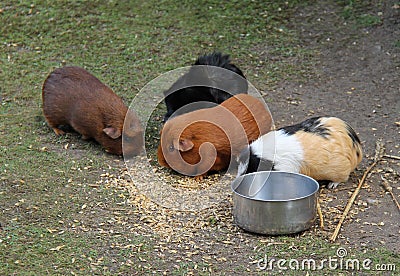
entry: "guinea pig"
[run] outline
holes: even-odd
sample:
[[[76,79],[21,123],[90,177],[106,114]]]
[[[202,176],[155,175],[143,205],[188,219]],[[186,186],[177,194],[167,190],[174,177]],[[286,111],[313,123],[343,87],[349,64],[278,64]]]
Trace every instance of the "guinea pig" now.
[[[84,69],[76,66],[68,66],[56,69],[48,76],[43,85],[42,91],[43,111],[45,117],[48,124],[58,136],[66,133],[62,130],[62,126],[69,126],[82,135],[82,139],[86,140],[92,138],[104,147],[105,151],[112,154],[120,155],[123,153],[122,146],[122,137],[124,137],[124,154],[133,155],[140,153],[143,147],[143,131],[139,119],[133,111],[128,109],[121,99],[113,91],[94,76]],[[124,120],[126,116],[125,129],[124,128]]]
[[[158,149],[158,161],[161,166],[168,167],[184,175],[196,176],[197,179],[201,179],[210,171],[219,171],[228,167],[232,156],[238,155],[243,148],[250,142],[255,140],[261,135],[266,133],[271,129],[272,119],[270,114],[264,103],[251,95],[245,94],[239,94],[230,98],[219,105],[206,109],[200,109],[172,118],[165,123],[161,132],[161,139]]]
[[[328,182],[328,188],[335,188],[339,183],[347,181],[350,174],[362,160],[362,149],[360,140],[354,130],[349,124],[338,118],[334,117],[313,117],[295,125],[283,127],[275,131],[272,131],[260,137],[243,150],[239,157],[238,176],[245,173],[249,173],[261,170],[272,170],[299,173],[307,175],[319,181]]]
[[[164,122],[168,120],[173,114],[174,116],[203,108],[212,107],[208,102],[219,104],[229,98],[233,95],[241,93],[247,93],[248,86],[247,81],[242,71],[230,61],[229,55],[224,55],[217,52],[208,55],[200,56],[196,61],[188,72],[177,80],[167,91],[164,91],[165,101],[167,112],[164,117]],[[181,109],[182,107],[195,102],[204,102],[203,105],[191,106],[191,108]]]

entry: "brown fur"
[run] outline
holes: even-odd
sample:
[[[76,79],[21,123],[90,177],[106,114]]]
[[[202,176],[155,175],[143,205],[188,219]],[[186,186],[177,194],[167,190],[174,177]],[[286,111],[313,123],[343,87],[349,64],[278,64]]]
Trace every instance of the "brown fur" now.
[[[206,109],[202,109],[178,116],[166,122],[161,133],[161,140],[158,150],[158,160],[160,165],[171,168],[185,175],[198,176],[203,176],[209,171],[216,171],[225,169],[229,166],[231,155],[237,155],[244,146],[256,139],[261,135],[266,133],[270,130],[272,122],[270,114],[262,102],[252,96],[245,94],[238,94],[215,107]]]
[[[122,136],[125,136],[131,142],[126,144],[125,153],[129,155],[136,154],[141,151],[143,142],[142,136],[143,132],[138,118],[131,110],[126,118],[130,119],[125,122],[126,132],[122,135],[125,116],[127,113],[128,109],[121,99],[113,91],[84,69],[79,67],[71,66],[55,69],[47,78],[44,83],[42,91],[43,109],[44,115],[49,125],[57,135],[64,134],[64,131],[59,128],[62,125],[69,125],[76,131],[81,134],[83,139],[88,139],[93,138],[104,147],[107,152],[118,155],[122,155]]]
[[[362,160],[362,149],[360,143],[354,143],[348,133],[345,122],[335,117],[325,117],[321,119],[321,123],[330,130],[330,134],[327,140],[321,136],[306,132],[300,131],[295,134],[301,143],[304,149],[304,163],[301,168],[300,173],[307,175],[317,180],[329,180],[338,183],[347,181],[350,174]]]

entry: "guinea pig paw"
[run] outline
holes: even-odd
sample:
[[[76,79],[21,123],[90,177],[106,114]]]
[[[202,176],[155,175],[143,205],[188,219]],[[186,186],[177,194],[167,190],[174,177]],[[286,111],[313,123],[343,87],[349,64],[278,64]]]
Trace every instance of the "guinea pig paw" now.
[[[330,183],[326,186],[330,189],[335,189],[339,184],[339,182],[332,182]]]
[[[205,176],[204,174],[202,175],[198,175],[194,177],[195,181],[199,182],[203,180]]]
[[[66,133],[62,130],[57,128],[53,128],[53,130],[57,136],[62,135],[64,135]]]

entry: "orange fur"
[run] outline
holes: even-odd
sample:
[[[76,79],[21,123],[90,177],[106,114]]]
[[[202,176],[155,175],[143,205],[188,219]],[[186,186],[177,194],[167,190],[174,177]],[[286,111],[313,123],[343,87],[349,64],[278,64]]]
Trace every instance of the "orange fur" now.
[[[204,175],[209,171],[214,171],[227,168],[230,162],[231,156],[239,154],[241,149],[250,142],[256,139],[270,130],[272,122],[271,116],[262,102],[252,96],[245,94],[239,94],[228,99],[218,106],[211,108],[198,110],[178,116],[166,122],[161,133],[161,141],[158,148],[158,160],[160,165],[171,168],[183,174],[194,176]],[[189,145],[193,144],[191,148],[187,149]]]
[[[335,117],[325,117],[321,119],[322,124],[330,130],[330,136],[326,139],[318,135],[302,131],[297,132],[295,135],[301,143],[304,149],[304,162],[301,168],[300,173],[307,175],[317,180],[330,180],[337,183],[347,181],[350,174],[362,160],[362,149],[360,143],[354,143],[348,134],[345,122]]]

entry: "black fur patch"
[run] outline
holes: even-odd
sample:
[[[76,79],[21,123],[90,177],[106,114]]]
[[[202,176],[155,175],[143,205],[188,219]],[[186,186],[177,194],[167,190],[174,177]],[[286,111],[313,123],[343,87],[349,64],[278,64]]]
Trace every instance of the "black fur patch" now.
[[[358,136],[351,126],[350,125],[346,123],[346,129],[349,136],[352,140],[353,141],[353,145],[356,144],[361,144],[361,142]]]
[[[330,134],[330,130],[324,126],[320,124],[321,122],[321,118],[323,117],[313,117],[302,122],[291,126],[288,126],[280,128],[279,130],[283,130],[286,134],[291,135],[295,134],[297,132],[302,130],[302,131],[316,134],[321,136],[326,139],[327,139]]]
[[[243,73],[238,67],[231,63],[230,56],[228,55],[223,55],[223,54],[219,52],[215,52],[209,55],[200,56],[193,65],[207,65],[220,67],[234,72],[239,75],[245,78],[244,74]]]
[[[218,51],[208,55],[200,56],[193,65],[194,65],[189,71],[178,79],[168,90],[164,91],[165,101],[167,112],[164,117],[164,122],[168,120],[177,110],[189,104],[197,102],[207,102],[219,104],[234,95],[242,93],[247,93],[248,87],[247,81],[242,71],[230,61],[229,55],[224,55]],[[180,110],[175,116],[181,114],[200,109],[204,107],[198,105],[184,110]],[[223,72],[222,67],[237,74]],[[207,65],[206,68],[196,68],[196,65]],[[198,83],[202,85],[193,85],[193,83]]]
[[[333,181],[327,180],[319,180],[317,181],[320,186],[327,186]]]
[[[250,151],[250,153],[248,165],[246,172],[246,174],[249,173],[258,171],[258,168],[261,161],[261,159],[255,155]]]
[[[247,147],[249,148],[244,149],[240,155],[239,160],[240,163],[243,164],[247,163],[246,160],[248,157],[248,164],[247,169],[245,173],[246,174],[259,171],[267,171],[274,170],[274,166],[272,161],[268,160],[265,160],[258,157],[253,153],[251,147]]]

